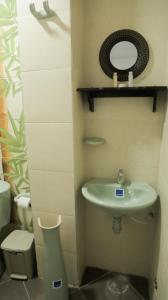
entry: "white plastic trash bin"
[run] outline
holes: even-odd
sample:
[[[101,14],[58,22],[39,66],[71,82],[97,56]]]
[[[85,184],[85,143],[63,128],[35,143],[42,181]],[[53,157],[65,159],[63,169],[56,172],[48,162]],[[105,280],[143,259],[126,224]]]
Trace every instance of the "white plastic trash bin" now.
[[[15,279],[26,280],[32,278],[34,274],[35,270],[35,254],[34,239],[34,235],[31,233],[27,231],[21,230],[15,230],[7,236],[7,238],[2,242],[1,247],[4,256],[8,274],[10,278]]]
[[[45,295],[45,299],[48,300],[67,300],[69,299],[68,292],[68,284],[65,269],[64,260],[61,242],[60,238],[61,216],[62,215],[59,215],[57,224],[55,226],[51,227],[42,226],[40,218],[38,218],[38,224],[42,231],[44,243],[44,277]]]

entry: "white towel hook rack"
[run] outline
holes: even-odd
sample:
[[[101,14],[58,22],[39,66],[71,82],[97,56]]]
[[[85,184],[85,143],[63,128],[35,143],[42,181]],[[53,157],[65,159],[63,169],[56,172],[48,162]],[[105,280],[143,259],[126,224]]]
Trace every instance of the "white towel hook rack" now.
[[[29,6],[31,12],[35,18],[40,19],[45,19],[50,18],[56,15],[55,11],[54,11],[50,9],[48,1],[44,1],[43,4],[44,11],[37,11],[34,3],[31,3]]]

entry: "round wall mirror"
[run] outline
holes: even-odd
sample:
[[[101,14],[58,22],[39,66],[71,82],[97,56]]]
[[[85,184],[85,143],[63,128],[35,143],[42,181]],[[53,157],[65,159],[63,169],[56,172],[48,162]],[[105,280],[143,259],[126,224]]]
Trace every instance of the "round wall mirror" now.
[[[110,52],[110,61],[112,65],[116,68],[120,70],[126,70],[130,68],[135,64],[137,60],[138,54],[137,50],[133,43],[126,41],[122,41],[113,46]]]
[[[101,67],[105,74],[112,78],[114,72],[118,72],[118,81],[128,81],[128,73],[132,70],[134,78],[138,76],[143,72],[146,67],[149,60],[149,48],[147,43],[143,36],[137,32],[129,29],[123,29],[125,30],[120,30],[113,33],[109,36],[106,39],[103,43],[100,52],[99,58]]]

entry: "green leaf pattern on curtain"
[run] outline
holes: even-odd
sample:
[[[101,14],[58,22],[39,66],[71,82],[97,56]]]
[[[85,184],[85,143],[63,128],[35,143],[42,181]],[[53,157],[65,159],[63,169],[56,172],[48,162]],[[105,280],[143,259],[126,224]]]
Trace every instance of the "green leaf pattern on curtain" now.
[[[18,28],[16,18],[16,0],[0,0],[0,50],[1,48],[0,57],[0,65],[3,64],[3,78],[0,78],[0,94],[6,97],[10,97],[11,101],[15,99],[22,91],[20,65],[19,55],[18,32]],[[11,181],[14,188],[13,193],[16,194],[23,192],[27,192],[30,190],[29,183],[28,168],[27,164],[26,151],[26,147],[24,125],[24,116],[22,111],[19,119],[15,120],[10,112],[8,112],[9,117],[9,121],[11,126],[10,132],[6,131],[2,128],[0,128],[0,133],[3,133],[3,137],[0,137],[1,148],[6,145],[11,155],[11,157],[8,162],[10,169],[10,173],[4,175],[8,176]]]
[[[0,47],[1,51],[0,56],[0,63],[4,62],[3,63],[5,68],[5,73],[4,75],[7,81],[7,85],[6,94],[7,96],[11,90],[12,93],[14,97],[17,93],[21,91],[21,87],[20,64],[19,56],[18,33],[18,28],[16,18],[16,0],[6,0],[2,2],[4,3],[0,3],[0,25],[1,29],[0,34]]]

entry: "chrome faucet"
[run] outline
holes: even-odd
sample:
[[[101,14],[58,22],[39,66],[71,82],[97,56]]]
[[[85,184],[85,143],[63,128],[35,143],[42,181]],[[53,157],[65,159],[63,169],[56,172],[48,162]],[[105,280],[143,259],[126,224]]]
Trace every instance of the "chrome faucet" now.
[[[122,185],[123,183],[124,185],[125,179],[124,170],[123,169],[119,169],[118,171],[117,178],[117,183]]]
[[[125,177],[124,170],[123,169],[119,169],[117,175],[116,179],[115,180],[114,179],[115,183],[121,184],[120,185],[128,187],[129,185],[130,187],[131,181],[126,179]]]

